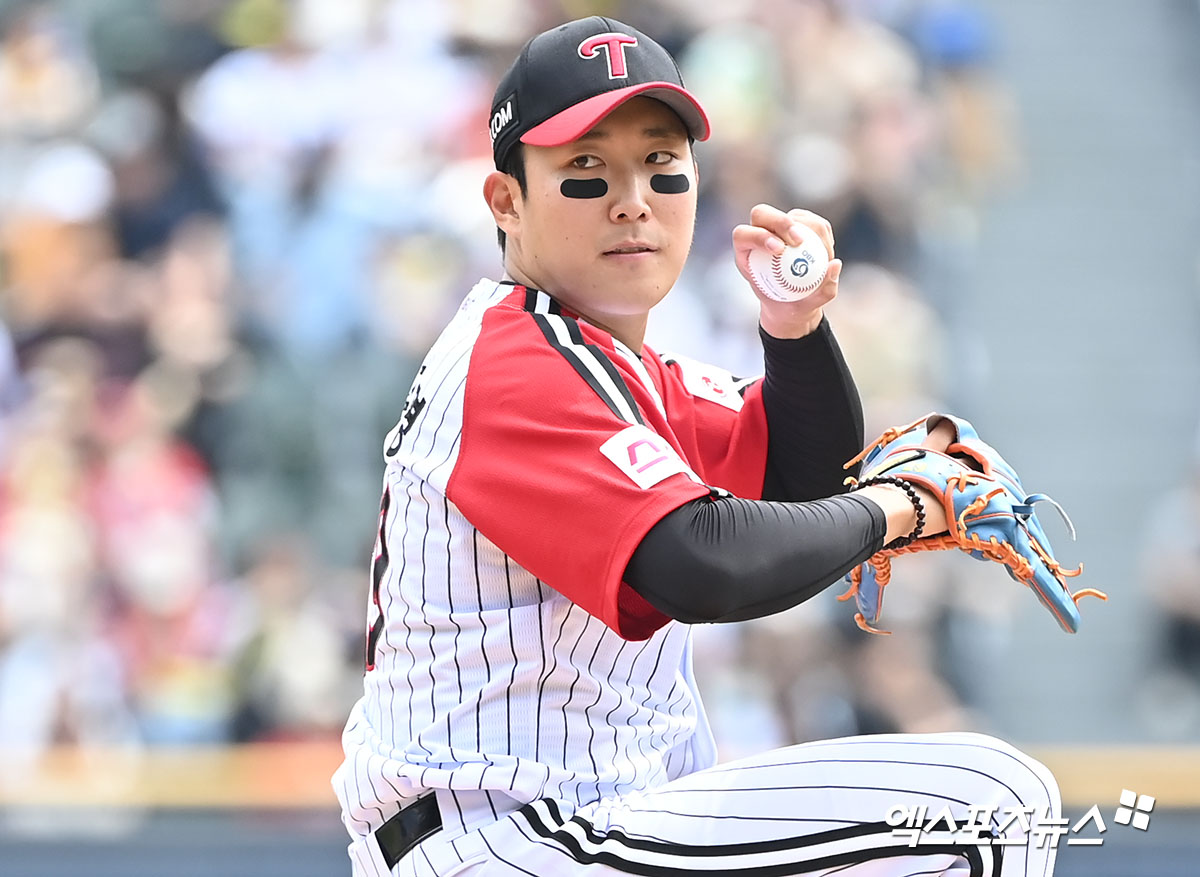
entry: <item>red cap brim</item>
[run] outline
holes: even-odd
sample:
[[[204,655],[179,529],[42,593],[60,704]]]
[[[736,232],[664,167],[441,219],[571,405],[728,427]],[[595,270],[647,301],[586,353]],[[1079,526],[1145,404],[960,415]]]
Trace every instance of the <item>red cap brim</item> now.
[[[520,139],[524,143],[535,146],[558,146],[572,141],[584,134],[619,105],[636,96],[643,95],[662,101],[678,114],[693,137],[701,142],[709,138],[710,130],[707,116],[695,97],[679,86],[665,82],[650,82],[602,93],[573,105],[526,132]]]

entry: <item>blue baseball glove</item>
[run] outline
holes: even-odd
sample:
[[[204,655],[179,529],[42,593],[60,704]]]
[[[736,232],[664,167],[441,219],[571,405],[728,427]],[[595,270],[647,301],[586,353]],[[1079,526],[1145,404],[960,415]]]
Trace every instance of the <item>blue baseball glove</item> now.
[[[942,500],[950,532],[911,541],[896,540],[845,576],[851,587],[839,600],[855,599],[859,610],[855,617],[860,627],[872,633],[887,633],[874,627],[881,614],[884,587],[889,583],[892,558],[911,552],[958,548],[977,559],[1002,563],[1012,578],[1031,588],[1065,631],[1075,633],[1081,620],[1076,603],[1085,595],[1108,599],[1102,592],[1087,588],[1072,593],[1065,580],[1082,573],[1082,565],[1071,571],[1058,564],[1033,507],[1044,501],[1058,510],[1074,537],[1074,529],[1062,508],[1044,494],[1026,494],[1015,471],[991,446],[981,440],[970,422],[953,416],[932,413],[908,425],[889,429],[845,466],[863,461],[862,478],[847,480],[854,487],[864,486],[876,478],[896,478],[924,488]],[[921,446],[929,432],[946,419],[954,425],[956,436],[943,454]]]

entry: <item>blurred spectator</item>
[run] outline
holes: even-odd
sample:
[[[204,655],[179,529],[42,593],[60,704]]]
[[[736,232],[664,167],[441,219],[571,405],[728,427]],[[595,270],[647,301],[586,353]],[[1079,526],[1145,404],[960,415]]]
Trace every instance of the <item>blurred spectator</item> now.
[[[103,102],[87,130],[88,136],[107,157],[113,169],[115,191],[112,216],[120,254],[128,258],[148,257],[164,245],[180,224],[196,216],[217,215],[222,211],[209,174],[188,131],[183,127],[172,98],[164,107],[161,99],[148,92],[130,89],[116,93]]]
[[[0,217],[0,252],[6,264],[6,314],[9,325],[20,342],[22,335],[59,325],[79,323],[87,306],[82,287],[86,275],[98,264],[113,256],[113,238],[105,216],[112,202],[113,182],[110,169],[92,149],[80,142],[61,139],[31,149],[21,169],[21,181]]]
[[[56,3],[35,0],[14,4],[0,18],[0,136],[28,139],[39,139],[71,132],[84,120],[99,93],[98,77],[82,41],[79,29]]]
[[[342,341],[348,329],[362,324],[362,314],[352,296],[343,301],[341,284],[326,292],[326,304],[298,299],[286,274],[298,250],[292,243],[312,208],[334,134],[338,111],[332,65],[289,31],[285,4],[279,2],[276,16],[267,19],[259,36],[263,45],[231,51],[200,75],[188,102],[188,116],[199,136],[229,212],[236,259],[242,275],[242,317],[268,336],[323,346]]]
[[[446,134],[461,130],[464,111],[482,119],[486,85],[463,62],[449,54],[441,4],[415,1],[401,4],[340,3],[334,16],[328,4],[253,3],[274,13],[254,35],[257,44],[233,51],[200,75],[187,102],[189,118],[201,138],[230,211],[231,229],[245,293],[244,314],[259,332],[291,354],[302,356],[360,342],[371,335],[369,268],[382,229],[392,226],[409,233],[437,219],[426,190],[441,164],[464,151]],[[234,5],[231,17],[250,2]]]
[[[942,125],[941,151],[950,188],[977,210],[982,198],[995,190],[1000,183],[1009,182],[1019,168],[1015,110],[1007,93],[991,68],[994,37],[989,24],[980,11],[967,3],[942,0],[922,5],[910,24],[909,31],[927,66],[930,95],[938,107]]]
[[[85,341],[65,340],[47,347],[28,367],[30,396],[13,420],[0,475],[0,742],[36,749],[56,741],[118,742],[137,737],[133,717],[124,696],[124,668],[104,624],[104,596],[96,577],[100,562],[94,522],[87,508],[87,460],[84,443],[100,373],[100,356]]]
[[[947,329],[938,314],[919,293],[916,287],[902,276],[873,264],[855,264],[844,269],[837,298],[825,309],[864,400],[865,433],[869,439],[889,427],[906,423],[927,412],[945,408],[946,377],[950,353]],[[892,343],[897,337],[910,340],[903,344]]]
[[[921,221],[921,282],[926,293],[951,324],[957,324],[971,293],[968,275],[981,230],[982,210],[990,196],[1016,181],[1022,169],[1017,115],[1011,99],[992,66],[996,39],[989,20],[972,0],[923,0],[910,6],[895,22],[898,31],[907,36],[922,61],[934,135],[927,148],[927,180],[917,195]],[[960,379],[967,385],[988,366],[967,350]]]
[[[88,505],[93,518],[100,558],[112,599],[113,632],[129,674],[129,692],[148,742],[207,742],[225,739],[232,710],[229,623],[234,595],[219,585],[219,571],[214,550],[215,504],[210,476],[196,452],[173,436],[171,419],[174,385],[151,369],[132,384],[105,392],[93,434],[96,459],[88,484]]]
[[[176,229],[159,258],[151,266],[157,289],[157,302],[147,315],[145,330],[159,372],[171,375],[176,388],[169,402],[173,409],[172,420],[179,432],[204,458],[210,469],[218,470],[229,405],[245,391],[253,366],[237,334],[230,300],[233,271],[225,226],[212,217],[190,219]]]
[[[1184,482],[1153,501],[1142,544],[1141,566],[1143,581],[1157,613],[1158,635],[1147,678],[1139,693],[1145,725],[1156,738],[1182,742],[1195,740],[1200,730],[1200,437],[1198,441]]]
[[[247,615],[239,621],[244,634],[234,661],[238,691],[238,705],[232,737],[236,740],[293,737],[329,736],[340,732],[345,712],[354,701],[355,682],[360,669],[345,662],[345,646],[333,604],[322,593],[315,582],[313,556],[297,538],[281,538],[263,543],[242,584],[248,596]]]

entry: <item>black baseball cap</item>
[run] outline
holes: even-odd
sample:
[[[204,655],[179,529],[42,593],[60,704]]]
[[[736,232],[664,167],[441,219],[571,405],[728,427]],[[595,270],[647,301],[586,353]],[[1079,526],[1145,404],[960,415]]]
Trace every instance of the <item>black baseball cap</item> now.
[[[513,147],[519,142],[540,146],[557,146],[577,139],[620,104],[639,94],[658,99],[674,110],[695,140],[707,140],[710,130],[707,116],[696,98],[685,89],[676,61],[660,44],[634,28],[610,18],[595,16],[573,21],[535,36],[525,46],[502,78],[495,93],[489,125],[496,168],[502,168]]]

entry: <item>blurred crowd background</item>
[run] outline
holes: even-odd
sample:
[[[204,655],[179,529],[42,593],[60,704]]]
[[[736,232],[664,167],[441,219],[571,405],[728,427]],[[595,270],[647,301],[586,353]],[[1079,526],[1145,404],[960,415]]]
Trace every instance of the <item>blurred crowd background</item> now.
[[[1020,122],[995,67],[995,33],[971,0],[629,0],[0,0],[0,746],[70,743],[168,744],[335,738],[360,688],[369,561],[382,472],[382,445],[424,352],[474,281],[502,270],[480,186],[491,165],[486,120],[494,82],[528,36],[563,19],[600,11],[647,31],[674,52],[713,120],[714,138],[700,146],[700,212],[693,255],[682,281],[652,323],[650,342],[751,374],[761,369],[753,302],[731,262],[728,234],[758,201],[810,208],[830,218],[846,272],[830,317],[861,386],[870,434],[961,398],[946,359],[948,327],[971,290],[962,283],[989,197],[1021,173]],[[832,598],[759,623],[704,630],[701,661],[722,736],[733,749],[859,731],[989,727],[964,682],[974,655],[1024,594],[1000,581],[991,600],[961,600],[962,565],[925,557],[898,569],[888,608],[894,638],[864,637]],[[1188,554],[1178,586],[1195,596],[1197,559]],[[1180,634],[1196,652],[1196,618]]]

